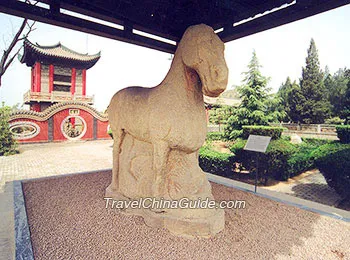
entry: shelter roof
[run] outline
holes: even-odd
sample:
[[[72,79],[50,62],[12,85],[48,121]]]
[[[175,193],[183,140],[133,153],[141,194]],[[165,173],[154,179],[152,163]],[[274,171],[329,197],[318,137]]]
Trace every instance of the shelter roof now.
[[[196,0],[103,0],[38,0],[36,5],[31,4],[26,1],[0,0],[0,12],[11,14],[54,25],[90,33],[171,53],[175,52],[176,46],[186,28],[195,24],[204,23],[214,28],[222,40],[226,42],[292,22],[348,4],[350,0],[268,0],[264,1],[258,0],[208,0],[204,1]]]

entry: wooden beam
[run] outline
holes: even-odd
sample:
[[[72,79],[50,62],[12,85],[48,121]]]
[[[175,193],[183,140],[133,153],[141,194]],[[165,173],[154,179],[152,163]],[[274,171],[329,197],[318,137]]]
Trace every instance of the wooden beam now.
[[[63,9],[71,11],[77,13],[105,21],[121,25],[128,22],[131,23],[131,22],[127,20],[120,17],[116,17],[116,15],[112,13],[102,13],[101,11],[97,11],[93,7],[85,5],[80,4],[80,2],[76,2],[73,4],[63,1],[60,4]],[[133,28],[140,31],[158,36],[167,39],[177,42],[179,42],[180,38],[176,36],[165,33],[160,32],[157,28],[148,28],[142,25],[137,24],[133,23]],[[40,2],[47,3],[45,4],[50,4],[50,0],[41,0]]]
[[[327,11],[349,4],[350,4],[350,0],[320,0],[318,1],[305,1],[311,5],[303,5],[304,1],[297,1],[294,5],[274,12],[239,25],[233,27],[228,28],[226,27],[224,31],[218,33],[219,37],[225,42],[227,42],[251,35],[260,32],[299,20],[321,13]]]
[[[176,46],[171,44],[143,36],[134,34],[125,34],[124,31],[108,26],[86,20],[57,12],[52,13],[51,10],[21,2],[12,0],[0,0],[0,12],[22,17],[41,22],[66,28],[80,31],[100,36],[125,42],[173,54],[176,50]]]

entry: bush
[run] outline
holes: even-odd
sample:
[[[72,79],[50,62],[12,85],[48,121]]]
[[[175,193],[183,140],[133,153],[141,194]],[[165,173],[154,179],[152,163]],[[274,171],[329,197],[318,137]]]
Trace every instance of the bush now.
[[[252,172],[256,171],[256,161],[257,155],[259,160],[259,173],[260,177],[266,185],[268,179],[272,178],[278,180],[287,180],[289,176],[287,171],[288,165],[288,160],[290,156],[294,153],[296,149],[294,145],[287,141],[282,139],[276,140],[271,141],[269,145],[265,154],[259,153],[255,153],[248,151],[243,150],[247,140],[238,139],[234,145],[229,148],[235,155],[236,162],[240,163],[242,167]]]
[[[337,151],[333,150],[331,153],[321,156],[316,160],[316,166],[324,176],[329,186],[335,189],[335,191],[345,199],[350,200],[350,159],[349,161],[350,155],[350,144],[347,148],[343,147]]]
[[[308,138],[302,137],[302,141],[303,141],[302,145],[306,145],[314,148],[318,148],[320,146],[325,144],[334,143],[334,142],[335,141],[331,140],[316,138]]]
[[[243,131],[244,130],[233,130],[229,131],[225,131],[224,134],[225,132],[224,136],[226,140],[235,140],[242,137]]]
[[[311,155],[314,150],[317,149],[318,145],[317,146],[317,141],[312,140],[311,142],[308,142],[304,140],[303,144],[295,145],[295,152],[292,154],[290,156],[287,163],[287,168],[288,176],[291,177],[295,176],[307,170],[314,168],[314,160]]]
[[[234,161],[234,156],[231,154],[221,153],[214,150],[208,145],[205,145],[199,149],[199,164],[203,171],[226,177],[227,177],[232,173],[232,169]]]
[[[106,132],[109,134],[112,139],[113,139],[113,134],[111,129],[110,129]]]
[[[223,136],[222,132],[208,132],[206,136],[206,140],[210,142],[210,141],[214,141],[223,140]]]
[[[283,127],[279,127],[263,126],[242,126],[243,132],[242,136],[243,136],[244,139],[247,139],[249,135],[253,134],[254,135],[271,136],[271,138],[275,140],[281,138],[282,133],[284,129]]]
[[[346,125],[342,126],[336,126],[337,135],[340,140],[340,142],[345,143],[350,143],[350,125]]]
[[[16,149],[16,140],[14,139],[9,126],[9,115],[11,111],[11,108],[6,106],[2,106],[1,108],[0,106],[0,156],[6,155],[5,156],[17,153],[19,152]]]
[[[342,119],[338,117],[335,117],[327,119],[325,121],[326,124],[340,125],[344,123],[345,121],[345,119]]]
[[[319,159],[324,158],[329,155],[337,152],[343,150],[350,148],[350,144],[343,144],[339,142],[333,142],[335,141],[319,146],[318,148],[311,152],[311,155],[310,155],[313,160],[316,161],[321,160]]]

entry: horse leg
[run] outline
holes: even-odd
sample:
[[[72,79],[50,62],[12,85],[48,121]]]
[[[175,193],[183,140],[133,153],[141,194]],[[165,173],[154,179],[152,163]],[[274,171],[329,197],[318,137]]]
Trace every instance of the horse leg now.
[[[110,186],[113,191],[118,191],[119,189],[119,158],[121,149],[121,145],[125,135],[125,132],[121,129],[116,130],[118,131],[112,131],[113,135],[114,142],[113,145],[113,162],[112,177],[112,181]]]
[[[155,178],[153,186],[153,193],[154,197],[159,197],[164,196],[164,192],[165,188],[164,186],[165,172],[167,160],[170,149],[167,142],[163,141],[158,141],[154,143],[153,144],[153,169],[155,173]]]

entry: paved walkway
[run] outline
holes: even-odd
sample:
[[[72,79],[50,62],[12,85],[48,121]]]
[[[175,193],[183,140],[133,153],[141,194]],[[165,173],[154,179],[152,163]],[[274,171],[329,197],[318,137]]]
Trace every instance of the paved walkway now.
[[[321,173],[317,170],[311,170],[292,178],[285,182],[281,182],[276,185],[262,188],[266,189],[284,193],[290,195],[300,198],[316,202],[330,206],[337,206],[340,201],[341,201],[341,197],[335,192],[335,190],[329,187],[325,179]]]
[[[21,145],[19,146],[20,154],[9,156],[0,156],[0,192],[3,191],[4,184],[9,181],[41,177],[96,170],[112,168],[112,140],[100,140],[98,141],[85,141],[73,142],[53,143],[39,144]]]

